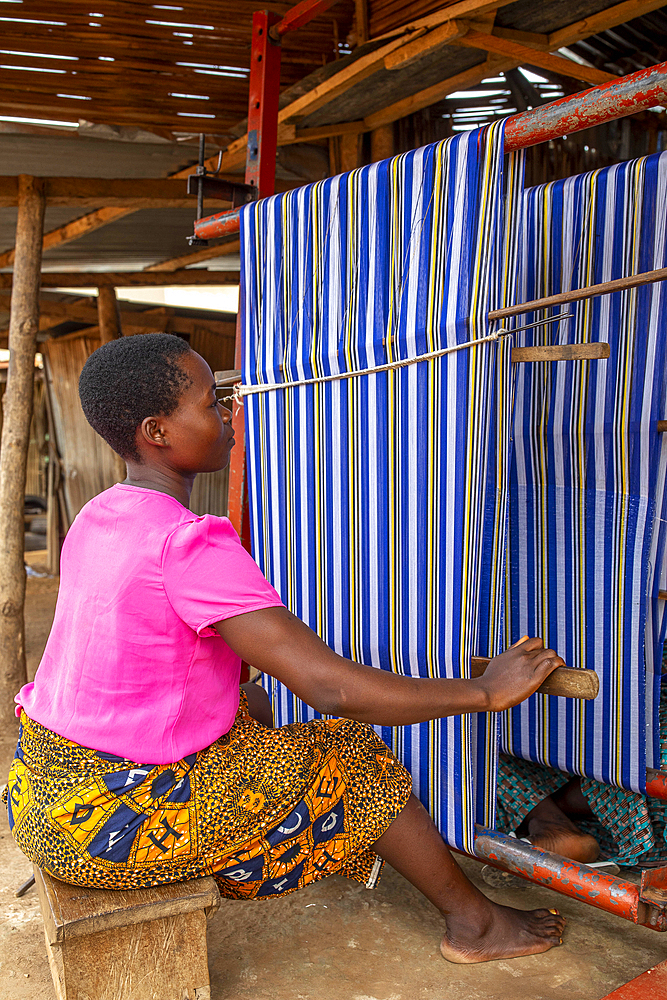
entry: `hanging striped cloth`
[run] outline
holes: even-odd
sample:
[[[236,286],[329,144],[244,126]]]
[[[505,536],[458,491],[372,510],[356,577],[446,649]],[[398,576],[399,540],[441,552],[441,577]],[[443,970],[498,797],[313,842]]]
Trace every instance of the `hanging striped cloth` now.
[[[472,654],[493,655],[502,642],[503,584],[511,406],[509,338],[449,354],[436,360],[363,377],[248,395],[245,402],[251,531],[254,557],[285,603],[338,653],[397,673],[421,677],[467,676]],[[502,127],[478,130],[245,207],[241,223],[241,318],[244,348],[243,377],[247,385],[283,383],[361,369],[476,340],[490,333],[485,314],[501,301],[505,277],[498,266],[502,209]],[[474,822],[493,824],[497,730],[496,717],[466,716],[378,732],[412,773],[415,789],[450,843],[471,850]],[[316,714],[280,684],[267,679],[278,724],[308,720]]]
[[[644,791],[646,766],[660,766],[658,710],[662,646],[667,620],[657,590],[667,588],[667,494],[667,435],[657,433],[656,420],[667,417],[667,283],[658,283],[557,308],[574,318],[516,334],[516,345],[603,341],[611,344],[609,360],[517,365],[513,457],[511,478],[507,640],[514,640],[524,633],[541,635],[572,666],[597,670],[602,686],[596,701],[584,702],[537,695],[507,715],[502,724],[502,746],[510,753],[628,789]],[[527,190],[524,195],[519,302],[667,265],[667,154],[655,155]],[[551,310],[520,317],[515,326],[544,319]]]

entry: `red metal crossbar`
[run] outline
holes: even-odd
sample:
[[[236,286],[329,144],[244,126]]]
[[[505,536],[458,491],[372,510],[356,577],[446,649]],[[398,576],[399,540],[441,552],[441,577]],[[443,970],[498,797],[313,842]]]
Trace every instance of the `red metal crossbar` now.
[[[505,150],[509,151],[530,146],[630,115],[645,109],[664,104],[667,100],[667,61],[654,66],[520,114],[508,118],[505,127]]]
[[[276,38],[303,26],[324,12],[334,4],[337,0],[301,0],[303,1],[290,9],[275,27],[271,29],[271,37]]]
[[[545,885],[554,890],[635,923],[663,932],[667,930],[667,916],[662,900],[656,905],[659,895],[650,888],[644,888],[596,869],[571,861],[500,832],[477,826],[474,846],[476,859],[485,861],[493,866],[521,877],[533,883]]]

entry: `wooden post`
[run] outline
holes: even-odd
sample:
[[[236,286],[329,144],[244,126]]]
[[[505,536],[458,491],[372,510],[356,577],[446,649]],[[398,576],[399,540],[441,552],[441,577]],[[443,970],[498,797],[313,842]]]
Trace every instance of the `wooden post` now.
[[[45,201],[42,179],[20,174],[18,181],[18,213],[16,235],[16,249],[8,342],[10,354],[0,452],[0,723],[6,732],[15,722],[13,697],[26,679],[24,632],[24,608],[26,577],[24,566],[24,519],[23,515],[27,459],[34,390],[34,362],[39,322],[40,277]]]
[[[394,129],[393,124],[379,126],[371,132],[371,162],[376,162],[390,157],[394,155]]]
[[[107,343],[122,336],[121,316],[114,286],[103,285],[98,287],[98,298],[97,303],[100,334],[100,340],[102,344]]]
[[[344,134],[338,137],[340,156],[340,171],[344,172],[358,168],[361,164],[360,156],[361,152],[361,133],[354,133],[352,134]]]
[[[368,9],[367,0],[355,0],[355,16],[356,44],[359,45],[364,44],[369,38],[368,13]]]

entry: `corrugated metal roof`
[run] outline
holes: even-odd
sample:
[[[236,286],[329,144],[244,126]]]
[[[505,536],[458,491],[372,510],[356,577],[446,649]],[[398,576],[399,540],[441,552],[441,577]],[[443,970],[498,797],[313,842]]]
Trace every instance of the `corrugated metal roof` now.
[[[8,134],[3,131],[0,135],[0,174],[12,176],[24,173],[47,177],[58,176],[116,178],[151,178],[166,177],[197,161],[197,147],[191,143],[162,142],[132,142],[109,138],[93,138],[77,133],[49,136],[17,134]]]

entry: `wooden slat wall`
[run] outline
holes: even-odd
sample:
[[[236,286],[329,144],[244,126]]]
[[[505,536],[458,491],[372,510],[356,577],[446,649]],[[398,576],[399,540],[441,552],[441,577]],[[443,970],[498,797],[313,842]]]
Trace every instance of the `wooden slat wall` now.
[[[125,477],[125,466],[120,459],[89,425],[83,413],[78,397],[78,379],[86,359],[100,344],[99,340],[81,336],[60,342],[56,339],[47,342],[42,346],[52,406],[57,448],[61,457],[67,519],[70,524],[83,505],[91,498]]]
[[[106,443],[90,427],[79,404],[78,379],[86,359],[99,345],[99,339],[82,335],[47,341],[42,347],[52,403],[58,450],[62,459],[64,493],[69,524],[89,499],[125,478],[125,465]],[[191,500],[191,509],[199,514],[210,513],[224,516],[227,509],[227,469],[220,472],[200,476],[196,479]],[[190,337],[191,346],[207,360],[213,370],[232,368],[234,342],[205,330],[195,330]]]
[[[46,498],[46,490],[44,468],[41,456],[41,449],[44,438],[44,416],[43,412],[44,400],[44,382],[36,379],[34,393],[34,403],[27,462],[27,469],[25,493]],[[2,431],[3,415],[3,408],[2,403],[6,385],[3,381],[0,385],[0,436]]]

